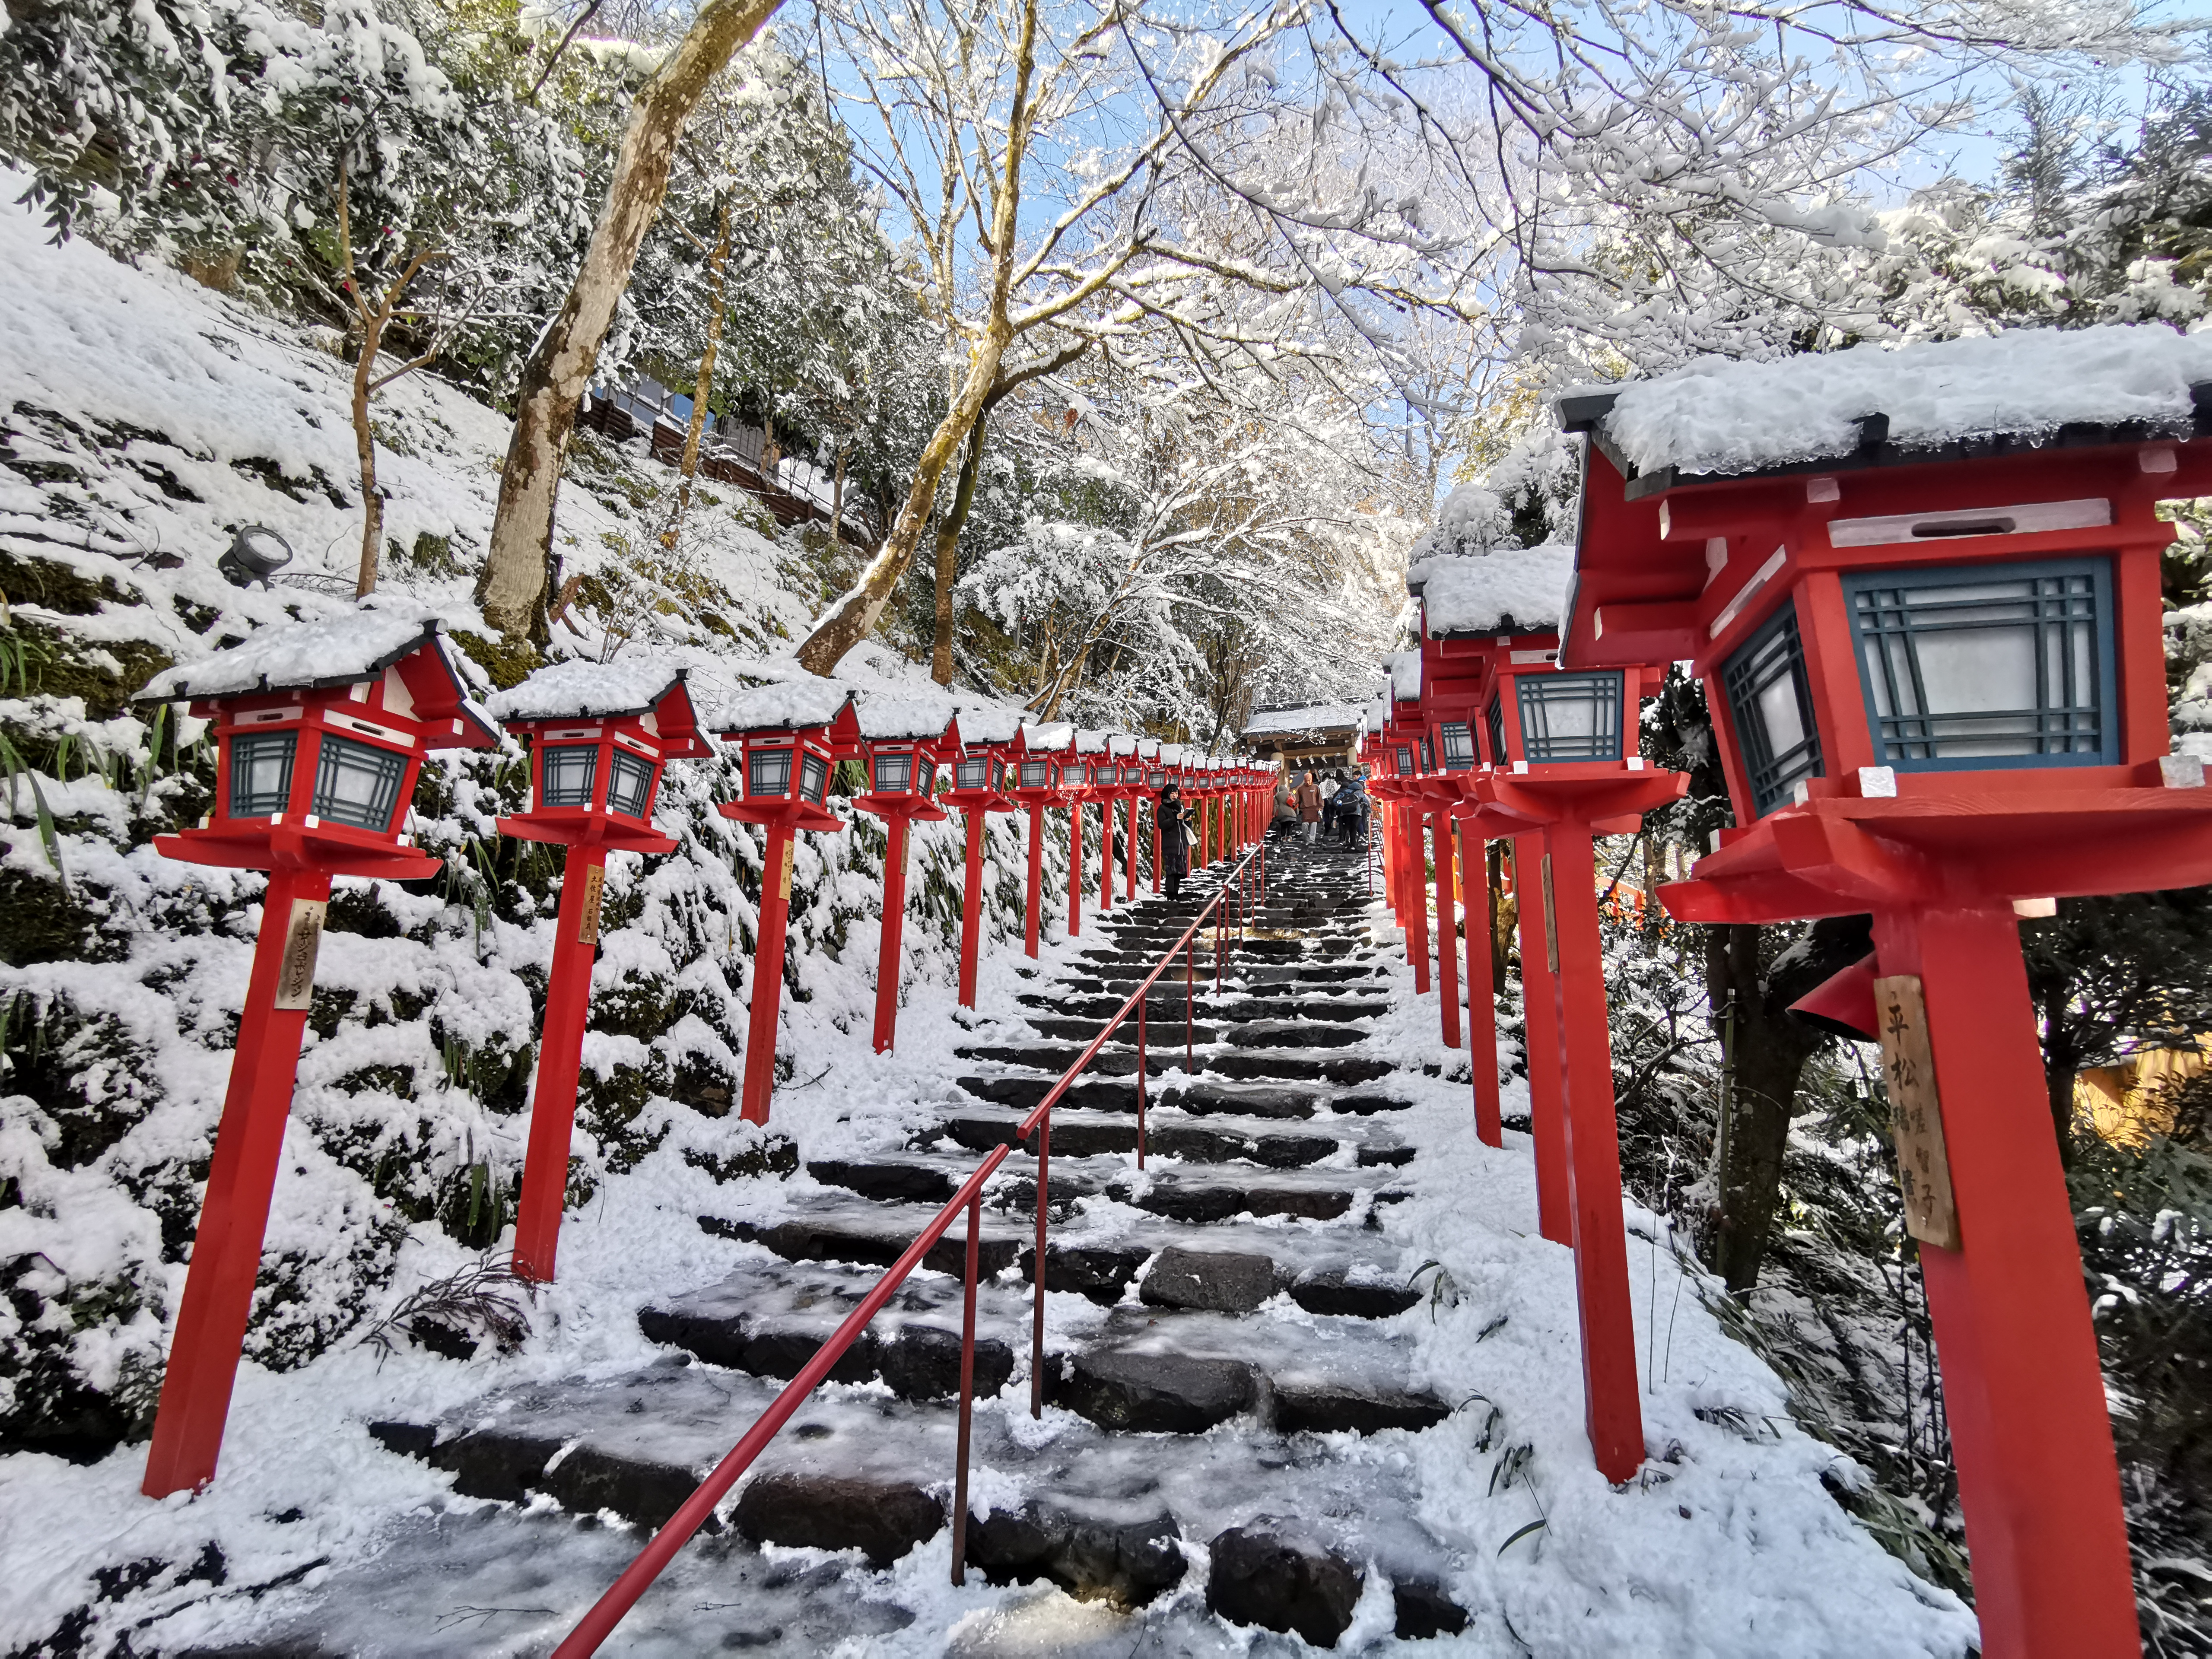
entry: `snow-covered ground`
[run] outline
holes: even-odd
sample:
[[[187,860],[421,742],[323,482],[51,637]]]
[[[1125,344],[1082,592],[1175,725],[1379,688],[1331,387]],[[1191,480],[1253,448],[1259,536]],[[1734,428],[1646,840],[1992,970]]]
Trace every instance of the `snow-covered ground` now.
[[[520,1351],[465,1362],[363,1345],[363,1330],[411,1291],[477,1259],[453,1206],[479,1168],[495,1192],[517,1171],[536,980],[550,952],[551,873],[520,864],[424,896],[343,883],[277,1186],[263,1286],[217,1481],[198,1497],[142,1498],[143,1442],[80,1462],[28,1450],[0,1458],[0,1648],[29,1648],[67,1629],[91,1653],[153,1620],[161,1644],[236,1642],[390,1548],[426,1513],[478,1511],[441,1474],[371,1440],[370,1421],[437,1416],[506,1385],[624,1375],[660,1356],[636,1325],[646,1301],[712,1283],[760,1250],[702,1232],[702,1212],[771,1219],[810,1179],[716,1175],[751,1139],[726,1113],[748,1000],[758,843],[711,811],[726,762],[673,770],[659,817],[680,852],[611,866],[580,1148],[594,1191],[563,1227],[560,1282],[538,1295]],[[258,913],[259,878],[167,862],[146,842],[173,812],[198,812],[190,771],[144,776],[154,732],[98,692],[267,623],[339,611],[343,598],[301,588],[240,592],[214,570],[229,526],[257,520],[284,533],[310,573],[349,573],[356,531],[344,367],[315,339],[159,271],[131,271],[81,243],[46,247],[27,214],[0,209],[0,556],[40,562],[55,602],[15,594],[8,626],[95,687],[88,695],[0,684],[0,727],[46,757],[64,734],[140,770],[94,777],[40,761],[67,895],[23,792],[6,831],[9,903],[48,906],[88,945],[33,950],[0,970],[0,1257],[11,1291],[0,1300],[0,1412],[67,1376],[141,1426],[173,1308]],[[1851,1473],[1790,1424],[1772,1374],[1720,1331],[1651,1216],[1630,1212],[1653,1464],[1621,1493],[1595,1474],[1583,1434],[1571,1257],[1536,1237],[1526,1139],[1492,1152],[1473,1141],[1465,1083],[1419,1078],[1401,1128],[1419,1152],[1415,1195],[1383,1221],[1405,1267],[1449,1285],[1401,1321],[1426,1383],[1465,1407],[1443,1428],[1332,1444],[1330,1455],[1401,1465],[1419,1480],[1422,1523],[1469,1543],[1454,1595],[1486,1616],[1458,1650],[1555,1655],[1960,1655],[1972,1618],[1880,1550],[1821,1487]],[[957,825],[919,830],[899,1048],[870,1051],[881,837],[870,825],[809,840],[796,872],[797,994],[787,999],[775,1126],[812,1158],[880,1144],[951,1095],[955,1044],[1018,1012],[1019,823],[994,826],[979,1013],[954,1008],[947,903]],[[433,380],[416,375],[384,395],[388,533],[405,550],[445,544],[452,556],[396,562],[390,582],[475,632],[467,580],[487,535],[505,422]],[[898,1613],[843,1650],[872,1653],[1123,1651],[1141,1629],[1048,1591],[949,1588],[943,1536],[873,1581],[866,1598]],[[703,514],[703,580],[743,610],[729,635],[670,624],[657,647],[702,682],[787,678],[790,660],[760,649],[807,620],[811,574],[732,502]],[[516,790],[510,754],[436,767],[412,827],[426,846],[469,861]],[[647,510],[612,486],[566,491],[558,541],[571,571],[604,571],[638,544]],[[1444,1065],[1433,1007],[1406,984],[1371,1048],[1411,1067]],[[580,1607],[633,1540],[568,1531],[562,1608]],[[1199,1651],[1273,1650],[1206,1618],[1192,1587],[1156,1613]],[[863,683],[919,687],[918,670],[872,649],[847,661]],[[1363,1609],[1346,1647],[1389,1648],[1387,1606]],[[52,588],[55,571],[106,591],[90,600]],[[1054,926],[1041,967],[1049,974],[1073,950]],[[1047,891],[1066,891],[1059,835]]]

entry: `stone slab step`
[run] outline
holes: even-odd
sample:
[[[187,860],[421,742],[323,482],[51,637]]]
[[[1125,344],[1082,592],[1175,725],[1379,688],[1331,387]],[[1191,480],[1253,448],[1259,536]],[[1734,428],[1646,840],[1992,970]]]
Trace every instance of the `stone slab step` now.
[[[1254,1117],[1206,1116],[1196,1119],[1177,1108],[1153,1103],[1147,1114],[1147,1151],[1163,1156],[1208,1163],[1247,1160],[1274,1168],[1302,1167],[1350,1151],[1357,1165],[1398,1167],[1410,1162],[1413,1149],[1359,1119],[1327,1121],[1305,1132],[1285,1132],[1273,1120]],[[1055,1108],[1053,1132],[1054,1151],[1066,1153],[1134,1154],[1137,1135],[1134,1115]],[[1011,1113],[962,1115],[917,1133],[915,1146],[939,1149],[942,1139],[970,1152],[985,1152],[1012,1141],[1021,1120]]]

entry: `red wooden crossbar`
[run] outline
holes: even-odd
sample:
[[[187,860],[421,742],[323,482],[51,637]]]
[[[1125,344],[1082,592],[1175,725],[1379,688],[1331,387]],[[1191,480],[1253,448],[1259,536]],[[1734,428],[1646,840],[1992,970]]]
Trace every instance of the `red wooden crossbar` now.
[[[816,1353],[556,1648],[552,1659],[579,1659],[594,1653],[848,1349],[964,1209],[968,1218],[960,1398],[952,1535],[951,1582],[963,1583],[968,1469],[972,1409],[981,1191],[988,1178],[1033,1132],[1037,1136],[1036,1240],[1033,1272],[1032,1415],[1042,1410],[1050,1111],[1135,1007],[1142,1032],[1143,1000],[1179,954],[1187,953],[1197,932],[1233,890],[1243,896],[1243,879],[1256,861],[1261,902],[1265,895],[1264,846],[1248,850],[1180,937],[1010,1138],[987,1157]],[[1139,1081],[1141,1128],[1145,1060],[1140,1036]],[[1217,915],[1217,985],[1224,934]],[[1186,962],[1187,1003],[1192,981]]]

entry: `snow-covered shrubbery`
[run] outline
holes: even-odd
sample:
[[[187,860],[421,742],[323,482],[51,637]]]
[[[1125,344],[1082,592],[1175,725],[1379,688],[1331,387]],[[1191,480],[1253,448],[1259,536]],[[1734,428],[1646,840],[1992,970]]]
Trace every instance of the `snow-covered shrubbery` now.
[[[9,271],[0,358],[10,407],[0,418],[0,752],[9,810],[0,884],[0,1443],[92,1457],[146,1429],[240,1017],[262,878],[166,860],[150,840],[207,810],[214,772],[201,721],[129,700],[151,673],[289,617],[340,611],[358,508],[347,487],[346,368],[303,334],[168,275],[131,272],[81,240],[53,249],[20,208],[0,213],[0,261]],[[294,1367],[356,1332],[409,1285],[494,1245],[511,1218],[561,862],[556,850],[501,839],[493,821],[522,805],[527,767],[513,741],[498,751],[431,758],[409,825],[448,872],[421,886],[342,880],[334,896],[247,1353],[263,1366]],[[732,1116],[750,993],[761,837],[712,810],[733,791],[732,759],[672,765],[656,816],[678,852],[611,860],[580,1100],[573,1201],[655,1179],[672,1157],[708,1181],[748,1179],[791,1162]],[[702,695],[792,669],[764,656],[802,623],[820,580],[806,551],[742,497],[702,491],[681,557],[649,535],[667,473],[643,459],[631,450],[586,447],[563,504],[558,548],[587,590],[558,640],[580,654],[648,650],[687,663]],[[389,449],[386,579],[434,608],[497,679],[522,666],[482,634],[465,585],[487,532],[506,423],[434,380],[396,386],[378,416]],[[863,1019],[872,995],[884,836],[865,817],[843,834],[803,837],[794,873],[787,1016],[793,1042]],[[961,878],[957,822],[917,828],[908,975],[949,977]],[[265,522],[290,539],[307,586],[234,589],[214,567],[233,527]],[[1018,939],[1024,849],[1005,818],[990,826],[989,950]],[[856,678],[896,685],[911,672],[872,651],[849,665]],[[1047,854],[1064,873],[1064,836]]]

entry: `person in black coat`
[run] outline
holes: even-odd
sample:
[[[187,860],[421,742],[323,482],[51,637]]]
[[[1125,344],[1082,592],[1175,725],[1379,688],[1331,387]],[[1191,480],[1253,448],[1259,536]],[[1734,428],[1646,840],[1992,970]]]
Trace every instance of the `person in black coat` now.
[[[1171,901],[1179,899],[1181,881],[1188,870],[1188,820],[1176,786],[1170,783],[1161,790],[1155,811],[1156,851],[1166,879],[1168,894]]]

